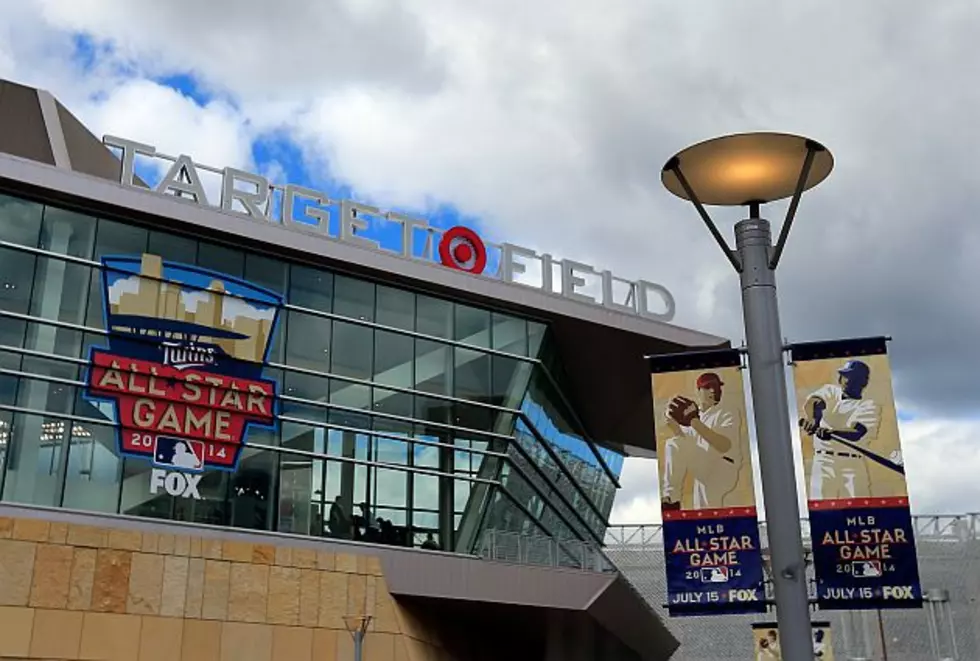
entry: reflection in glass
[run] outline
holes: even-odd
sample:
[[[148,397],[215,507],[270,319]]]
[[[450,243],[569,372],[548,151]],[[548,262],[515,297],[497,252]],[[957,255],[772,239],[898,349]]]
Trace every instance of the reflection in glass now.
[[[225,246],[199,241],[198,244],[197,265],[201,267],[234,277],[239,278],[243,277],[245,256],[242,252]]]
[[[367,380],[371,380],[373,361],[373,329],[345,322],[335,321],[333,325],[333,331],[331,355],[331,372],[338,375]]]
[[[410,331],[415,330],[415,294],[388,286],[377,285],[377,306],[376,323],[383,325]]]
[[[328,272],[297,265],[291,265],[290,270],[288,303],[328,313],[332,311],[333,276]]]
[[[471,307],[457,303],[455,307],[455,330],[454,339],[467,344],[480,347],[490,347],[490,311]]]
[[[375,293],[375,285],[369,282],[338,275],[334,277],[334,313],[349,318],[364,321],[374,321]]]
[[[434,298],[420,294],[416,298],[416,331],[426,335],[448,339],[453,336],[453,307],[451,303],[445,300]]]

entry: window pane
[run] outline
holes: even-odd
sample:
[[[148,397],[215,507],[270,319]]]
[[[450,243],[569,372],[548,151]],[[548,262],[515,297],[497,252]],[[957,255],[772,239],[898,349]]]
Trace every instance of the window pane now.
[[[0,248],[0,309],[21,314],[29,313],[36,256],[6,248]],[[27,323],[23,321],[0,316],[0,344],[15,346],[23,346]],[[2,216],[0,216],[0,223],[4,222]],[[0,206],[0,214],[4,210]],[[4,228],[0,224],[0,232]]]
[[[291,265],[290,271],[288,303],[330,313],[332,309],[333,275],[329,272],[296,265]]]
[[[244,279],[253,284],[283,295],[286,291],[286,285],[288,268],[285,262],[274,259],[253,254],[246,254]]]
[[[456,303],[455,308],[455,339],[468,344],[490,348],[490,315],[489,311],[474,308]]]
[[[369,321],[374,321],[375,293],[375,285],[370,282],[343,276],[334,276],[334,313],[348,318]]]
[[[270,530],[272,525],[275,501],[273,488],[279,455],[274,452],[246,447],[242,452],[237,469],[230,477],[230,488],[228,496],[230,507],[228,526],[258,530]]]
[[[289,310],[285,315],[287,319],[286,332],[286,364],[291,366],[320,371],[324,372],[328,371],[330,362],[331,320],[305,313]]]
[[[425,392],[448,395],[452,394],[453,355],[451,346],[427,340],[415,339],[415,384],[417,389]]]
[[[36,261],[31,314],[46,320],[54,320],[83,325],[90,277],[94,272],[97,280],[99,273],[88,266],[66,262],[56,258],[40,258]],[[53,346],[53,337],[55,329],[51,328],[51,346],[39,345],[35,348],[44,351],[50,351]]]
[[[492,332],[493,348],[497,350],[520,355],[527,355],[527,322],[523,319],[495,312],[491,314],[493,326]]]
[[[382,330],[375,330],[374,381],[381,384],[403,387],[412,387],[413,383],[414,359],[414,341],[412,337]]]
[[[491,378],[492,392],[490,403],[507,408],[518,408],[527,388],[528,381],[532,370],[532,364],[515,359],[495,355],[490,357],[492,372]]]
[[[419,509],[436,511],[438,508],[438,477],[436,476],[414,474],[414,509]]]
[[[109,426],[76,422],[72,425],[63,507],[111,513],[115,513],[118,505],[122,461],[117,455],[117,430]]]
[[[415,293],[381,285],[377,285],[377,311],[376,322],[380,324],[411,331],[415,329]]]
[[[447,339],[452,337],[453,308],[451,302],[422,295],[417,295],[416,331],[428,335]]]
[[[316,523],[322,520],[323,494],[322,483],[322,461],[314,458],[300,455],[282,454],[280,460],[279,507],[278,530],[282,532],[301,534],[317,534]]]
[[[105,256],[131,255],[136,256],[141,255],[147,249],[148,235],[147,231],[140,228],[100,218],[97,225],[96,234],[96,240],[93,259],[98,260]],[[102,279],[100,275],[94,274],[90,279],[85,322],[87,326],[98,328],[105,328],[103,306],[103,296]]]
[[[185,264],[194,263],[197,251],[197,242],[192,239],[163,232],[150,231],[147,252],[157,255],[165,260]]]
[[[220,245],[203,242],[198,243],[197,266],[235,277],[242,277],[244,270],[244,254],[240,251]]]
[[[39,204],[0,194],[0,239],[29,247],[37,247],[41,225],[43,206]]]
[[[456,397],[476,401],[486,402],[490,400],[491,385],[490,362],[489,355],[479,352],[457,347],[454,350],[455,361],[454,378],[454,389]]]
[[[373,407],[376,412],[402,416],[409,418],[413,417],[414,397],[412,394],[378,388],[373,388]],[[389,419],[379,417],[377,420],[382,421],[391,422]]]
[[[45,210],[39,247],[49,251],[88,259],[92,253],[96,226],[96,219],[91,216],[64,210],[55,207],[47,206]]]
[[[364,385],[347,382],[335,378],[331,383],[330,403],[349,408],[364,409],[369,409],[371,405],[371,387]],[[369,428],[370,424],[362,422],[362,414],[356,414],[357,421],[352,423],[347,419],[350,413],[342,410],[332,409],[330,415],[330,421],[339,424],[344,424]]]
[[[528,323],[528,355],[532,357],[537,357],[541,348],[545,333],[546,325],[530,321]]]
[[[372,374],[373,350],[373,329],[345,322],[335,321],[333,329],[331,371],[336,374],[370,381]]]
[[[56,480],[65,430],[63,421],[36,415],[16,414],[12,422],[10,452],[7,461],[3,490],[3,500],[32,504],[52,506],[59,505],[55,502],[57,489]]]
[[[328,378],[287,371],[284,376],[283,383],[284,395],[316,402],[328,403],[329,397],[329,382]],[[326,422],[327,416],[327,408],[288,400],[282,400],[281,415],[320,422]]]

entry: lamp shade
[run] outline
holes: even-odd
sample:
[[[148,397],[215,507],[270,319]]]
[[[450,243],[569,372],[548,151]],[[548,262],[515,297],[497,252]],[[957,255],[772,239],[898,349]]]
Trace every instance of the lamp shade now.
[[[751,203],[764,203],[791,197],[796,190],[808,149],[813,148],[815,153],[804,190],[814,187],[829,176],[834,162],[831,153],[821,145],[804,137],[783,133],[760,132],[729,135],[701,142],[685,149],[670,159],[662,170],[662,182],[670,193],[687,200],[692,199],[674,169],[678,167],[701,204],[720,206],[742,206]]]

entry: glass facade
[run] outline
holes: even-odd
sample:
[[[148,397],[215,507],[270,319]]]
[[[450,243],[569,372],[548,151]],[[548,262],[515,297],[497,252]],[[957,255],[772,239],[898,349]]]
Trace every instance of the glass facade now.
[[[6,501],[334,537],[471,552],[487,530],[508,531],[599,544],[606,526],[623,457],[587,438],[562,392],[563,377],[545,326],[535,321],[219,244],[0,195],[0,493]],[[120,441],[155,404],[136,402],[136,423],[121,420],[120,409],[91,395],[92,349],[104,350],[135,317],[149,290],[155,302],[141,319],[157,319],[155,330],[129,329],[128,342],[161,345],[191,329],[211,328],[215,350],[276,384],[274,426],[250,425],[235,470],[203,470],[193,498],[153,485],[154,464],[146,458],[119,454]],[[221,427],[223,406],[239,396],[225,379],[207,409],[192,409]],[[106,274],[120,255],[141,267],[126,277]],[[155,392],[153,385],[133,380],[133,367],[122,375],[128,387]],[[250,287],[268,297],[257,303],[241,292]],[[202,280],[174,280],[178,271]]]

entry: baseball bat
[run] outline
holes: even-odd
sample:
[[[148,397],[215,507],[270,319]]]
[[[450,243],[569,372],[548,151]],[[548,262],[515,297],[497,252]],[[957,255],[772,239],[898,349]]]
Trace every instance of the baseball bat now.
[[[832,433],[829,436],[830,440],[836,441],[855,451],[860,453],[869,459],[884,467],[899,473],[905,475],[904,467],[897,464],[875,453],[861,447],[848,440],[842,438],[836,434]],[[809,434],[811,437],[815,434]]]

